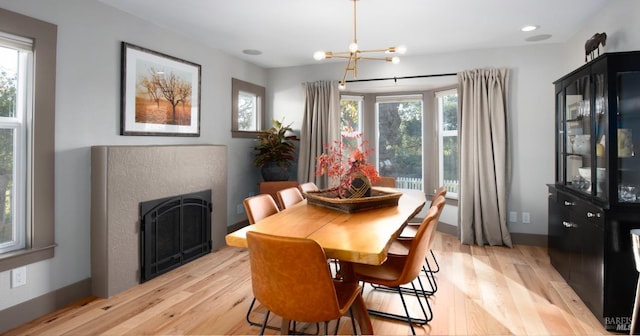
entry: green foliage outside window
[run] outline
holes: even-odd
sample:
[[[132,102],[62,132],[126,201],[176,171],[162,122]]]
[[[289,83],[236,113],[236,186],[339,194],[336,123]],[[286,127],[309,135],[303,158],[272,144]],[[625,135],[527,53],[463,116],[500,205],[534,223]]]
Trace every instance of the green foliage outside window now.
[[[396,176],[422,178],[422,119],[423,117],[421,101],[413,101],[411,102],[401,102],[379,103],[378,108],[379,124],[378,122],[379,140],[378,146],[381,175],[386,176]]]
[[[12,240],[12,228],[11,209],[9,199],[9,190],[11,190],[11,177],[13,162],[13,129],[0,129],[0,181],[9,181],[1,184],[7,189],[0,189],[0,206],[2,206],[0,214],[0,243],[6,242]],[[5,70],[0,70],[0,117],[15,117],[16,91],[16,77],[9,74]]]

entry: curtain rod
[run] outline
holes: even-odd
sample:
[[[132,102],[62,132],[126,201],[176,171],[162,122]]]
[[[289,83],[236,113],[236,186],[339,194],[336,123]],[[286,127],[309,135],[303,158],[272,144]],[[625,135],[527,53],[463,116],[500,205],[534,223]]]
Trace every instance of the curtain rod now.
[[[442,74],[420,75],[412,76],[394,77],[380,78],[366,79],[362,79],[346,80],[345,82],[349,83],[358,82],[380,81],[389,80],[394,80],[395,83],[399,79],[414,79],[419,78],[438,77],[451,76],[455,76],[458,74],[456,73],[444,73],[446,74]]]

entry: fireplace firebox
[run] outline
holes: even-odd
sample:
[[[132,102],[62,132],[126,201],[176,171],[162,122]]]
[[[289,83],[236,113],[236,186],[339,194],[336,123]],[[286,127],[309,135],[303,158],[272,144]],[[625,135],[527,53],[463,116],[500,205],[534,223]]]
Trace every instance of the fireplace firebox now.
[[[211,216],[212,212],[211,195],[211,189],[203,191],[148,201],[140,203],[140,219],[141,227],[140,240],[141,272],[140,283],[145,282],[211,252],[212,248],[211,233]]]

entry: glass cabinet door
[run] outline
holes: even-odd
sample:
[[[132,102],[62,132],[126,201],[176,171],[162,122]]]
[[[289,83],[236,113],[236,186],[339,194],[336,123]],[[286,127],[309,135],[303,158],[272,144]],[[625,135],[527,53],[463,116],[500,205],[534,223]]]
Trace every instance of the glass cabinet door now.
[[[592,183],[592,188],[596,196],[604,200],[608,199],[609,191],[608,164],[607,153],[606,149],[608,136],[608,114],[606,96],[606,85],[604,73],[598,73],[593,75],[594,91],[594,97],[593,101],[594,105],[593,113],[594,117],[594,131],[595,149],[594,151],[595,157],[593,162],[595,166],[595,171],[591,171],[594,175],[591,180],[595,177],[596,183]]]
[[[638,139],[640,139],[640,72],[620,72],[617,77],[618,88],[617,143],[618,167],[618,183],[617,187],[618,191],[618,203],[640,203],[640,160],[635,154],[634,144],[638,143]]]
[[[557,165],[556,178],[556,183],[564,185],[566,180],[571,180],[572,176],[565,176],[565,162],[567,153],[567,149],[565,147],[566,143],[565,130],[564,114],[563,112],[565,107],[564,100],[564,88],[556,94],[556,129],[557,127],[556,142],[556,161]]]
[[[576,79],[565,88],[565,106],[566,164],[566,182],[568,187],[582,192],[591,194],[595,192],[596,188],[593,188],[591,167],[594,149],[592,145],[592,119],[591,96],[591,84],[589,75],[587,74]]]

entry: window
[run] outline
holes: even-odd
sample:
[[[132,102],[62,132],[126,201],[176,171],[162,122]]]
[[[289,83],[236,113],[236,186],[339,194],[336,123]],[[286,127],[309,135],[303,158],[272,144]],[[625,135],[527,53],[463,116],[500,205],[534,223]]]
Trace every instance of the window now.
[[[0,216],[7,218],[9,213],[16,225],[15,231],[12,223],[11,241],[0,254],[0,272],[53,257],[55,245],[54,236],[54,210],[55,102],[57,26],[52,24],[2,9],[0,9],[0,32],[2,32],[3,49],[14,50],[9,52],[17,62],[15,80],[1,84],[5,87],[13,87],[17,92],[7,95],[15,98],[14,106],[8,109],[9,113],[2,112],[0,116],[0,125],[1,141],[12,140],[11,148],[1,145],[0,155],[5,155],[0,160],[4,162],[12,161],[11,191],[2,195],[5,199]],[[29,41],[37,41],[31,48],[27,46]],[[29,62],[30,52],[37,56]],[[4,77],[11,78],[10,72],[4,69],[8,74]],[[11,160],[6,160],[10,152],[12,156]],[[25,234],[20,234],[18,230],[24,230]],[[27,184],[20,187],[20,181]],[[24,242],[18,242],[21,235]],[[22,196],[17,195],[21,190]]]
[[[232,137],[241,138],[255,138],[258,132],[262,130],[265,124],[264,120],[265,108],[265,88],[257,85],[234,78],[232,78]]]
[[[377,136],[377,147],[378,169],[381,176],[396,177],[396,187],[401,188],[423,190],[423,170],[422,166],[423,158],[423,106],[422,95],[404,95],[400,96],[376,96]]]
[[[447,197],[454,198],[458,198],[459,188],[459,172],[458,159],[459,155],[458,138],[458,101],[457,90],[453,89],[451,90],[436,92],[437,108],[438,130],[438,159],[439,165],[438,169],[439,175],[439,185],[447,187]]]
[[[32,107],[29,103],[33,86],[30,75],[33,57],[32,50],[32,41],[7,34],[0,34],[0,207],[0,253],[3,253],[24,248],[26,239],[25,202],[26,198],[26,154],[28,149],[26,135],[29,131],[27,121],[28,116]]]
[[[341,134],[343,143],[352,148],[356,147],[362,139],[360,138],[353,138],[354,134],[362,133],[362,117],[363,101],[364,97],[358,96],[342,95],[340,103],[341,119]],[[351,133],[347,131],[351,129]]]

